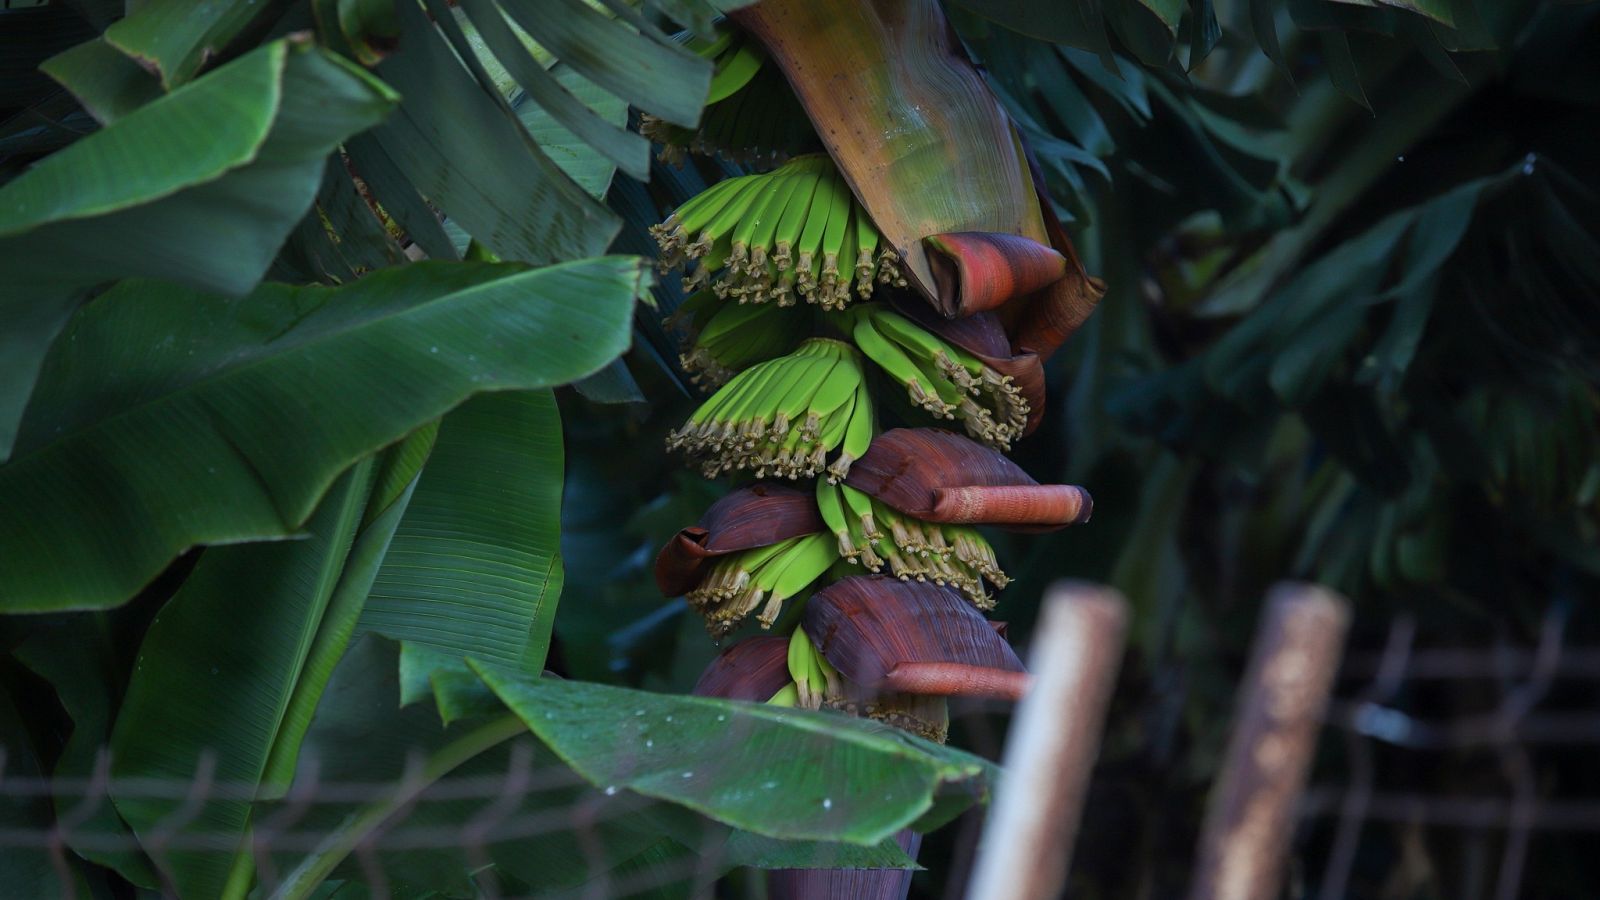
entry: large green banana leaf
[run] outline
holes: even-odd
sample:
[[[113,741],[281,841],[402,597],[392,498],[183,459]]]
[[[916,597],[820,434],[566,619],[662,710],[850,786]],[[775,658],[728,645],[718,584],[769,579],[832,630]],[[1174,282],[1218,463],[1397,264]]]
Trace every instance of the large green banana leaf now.
[[[292,705],[315,707],[316,698],[295,690],[325,623],[365,510],[373,476],[369,461],[342,478],[306,526],[307,539],[216,548],[206,553],[187,582],[154,619],[142,644],[112,739],[112,792],[118,809],[182,896],[219,897],[229,877],[230,855],[196,849],[163,847],[162,822],[184,803],[180,796],[154,796],[134,785],[165,782],[180,784],[209,779],[236,788],[256,785],[264,778],[281,739],[303,736],[283,727],[292,717],[310,721],[310,708],[290,716]],[[248,823],[251,796],[208,797],[177,835],[205,835],[227,846],[243,838]]]
[[[495,693],[558,756],[593,784],[612,790],[625,789],[691,808],[719,821],[768,837],[877,845],[907,826],[936,827],[953,812],[938,796],[953,787],[971,799],[982,798],[997,770],[991,763],[961,751],[935,744],[879,723],[829,714],[709,698],[653,694],[603,685],[519,675],[474,661],[472,666]]]
[[[309,208],[322,176],[324,159],[340,141],[379,122],[398,99],[390,89],[352,64],[307,44],[286,39],[271,43],[135,111],[44,160],[0,188],[0,321],[7,324],[0,332],[0,461],[8,455],[43,356],[87,287],[129,274],[169,278],[209,290],[237,294],[249,291],[264,272],[288,232]]]
[[[584,884],[598,893],[664,840],[671,856],[705,855],[690,865],[718,873],[736,865],[775,867],[831,864],[898,868],[913,865],[892,841],[871,843],[868,833],[887,821],[915,822],[954,781],[969,802],[984,793],[995,769],[981,760],[845,716],[792,713],[741,703],[670,696],[506,673],[487,677],[501,697],[514,697],[517,716],[500,710],[440,729],[434,709],[426,702],[399,707],[395,645],[370,636],[355,643],[335,674],[303,749],[306,760],[317,760],[316,782],[404,783],[379,792],[367,803],[318,803],[295,821],[295,834],[319,837],[310,853],[273,852],[273,870],[258,872],[263,897],[307,898],[328,878],[365,879],[376,865],[399,893],[471,893],[466,875],[486,862],[533,894]],[[718,822],[741,818],[774,791],[761,785],[773,776],[759,765],[703,766],[700,779],[681,779],[684,754],[703,754],[702,761],[749,737],[757,754],[781,746],[795,754],[786,776],[813,777],[810,765],[850,770],[852,796],[812,810],[783,809],[776,819],[799,816],[793,828],[821,832],[834,843],[776,839],[729,829]],[[613,766],[632,752],[645,763],[634,780],[597,781],[589,770],[573,773],[561,760],[577,743],[675,717],[676,737],[641,741],[591,745],[600,766]],[[455,839],[418,847],[415,838],[431,829],[447,828]],[[647,786],[657,768],[671,790],[654,792]],[[549,691],[550,703],[530,706],[528,690]],[[586,810],[583,828],[571,828],[573,810]],[[266,818],[285,804],[261,804],[257,815]],[[350,858],[357,846],[368,847],[363,863]],[[887,809],[878,809],[879,792],[889,795]],[[587,726],[571,714],[586,708]],[[530,725],[540,741],[527,740]]]
[[[340,289],[267,285],[239,301],[219,298],[161,282],[129,280],[85,308],[54,346],[19,438],[16,457],[0,472],[0,610],[9,612],[96,608],[123,602],[187,546],[293,536],[339,471],[481,391],[549,386],[590,374],[627,347],[634,303],[650,283],[644,260],[610,257],[533,270],[518,265],[426,263],[384,270]]]
[[[431,692],[430,676],[438,668],[464,669],[467,655],[538,674],[543,666],[564,574],[559,550],[563,455],[560,417],[551,391],[495,393],[472,399],[443,419],[437,441],[368,598],[358,627],[403,641],[403,702],[410,703]]]
[[[49,774],[55,779],[74,780],[86,785],[81,794],[59,794],[55,799],[56,820],[70,823],[61,838],[71,851],[89,861],[112,870],[141,887],[156,889],[160,884],[144,853],[127,845],[106,844],[107,839],[132,841],[132,834],[110,800],[102,769],[109,759],[105,754],[114,716],[126,684],[125,673],[127,662],[133,659],[133,648],[119,644],[120,630],[112,620],[117,613],[91,613],[31,618],[27,636],[12,651],[14,658],[52,686],[72,724],[71,734]]]

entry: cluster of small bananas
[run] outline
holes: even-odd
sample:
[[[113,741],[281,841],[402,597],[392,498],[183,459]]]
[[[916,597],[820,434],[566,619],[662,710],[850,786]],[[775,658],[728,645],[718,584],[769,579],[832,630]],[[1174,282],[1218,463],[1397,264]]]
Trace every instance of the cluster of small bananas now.
[[[860,350],[890,377],[906,387],[911,402],[939,418],[960,420],[968,435],[1003,452],[1023,433],[1031,408],[1010,377],[1002,375],[971,354],[947,342],[881,303],[872,303],[852,309],[849,333]]]
[[[866,452],[877,427],[859,356],[848,343],[829,338],[809,338],[793,353],[752,366],[737,374],[696,410],[689,422],[669,435],[667,446],[701,462],[702,474],[712,479],[729,470],[749,470],[758,477],[809,478],[825,472],[832,480],[845,478],[852,463]],[[827,457],[836,450],[840,451],[830,466]]]
[[[794,692],[793,705],[818,710],[826,700],[838,700],[844,697],[845,691],[839,672],[832,666],[815,646],[803,628],[797,627],[792,634],[788,648],[787,663]]]
[[[985,588],[985,581],[1003,590],[1010,578],[1001,570],[991,546],[981,534],[971,527],[929,522],[904,514],[847,485],[819,482],[817,488],[818,506],[825,524],[833,534],[839,556],[875,573],[887,566],[891,574],[903,580],[929,581],[956,588],[982,610],[993,609],[995,599]]]
[[[661,272],[693,265],[683,283],[686,292],[709,286],[718,297],[732,297],[743,303],[772,303],[785,307],[801,300],[828,309],[842,309],[855,298],[870,298],[877,283],[904,285],[893,249],[880,246],[880,234],[826,153],[797,157],[772,172],[724,179],[688,201],[651,231],[660,248]]]
[[[771,305],[739,304],[719,298],[710,290],[702,290],[688,297],[673,315],[671,322],[685,328],[690,336],[678,360],[694,384],[707,388],[715,388],[725,383],[740,371],[758,362],[788,353],[810,329],[810,310],[804,307],[777,308]]]
[[[687,602],[702,615],[713,638],[720,639],[733,630],[752,612],[761,607],[757,619],[762,628],[770,628],[781,612],[784,601],[798,594],[826,572],[838,559],[835,543],[827,534],[813,533],[783,540],[771,545],[733,553],[718,559],[698,586],[686,595]]]
[[[719,156],[732,162],[759,167],[774,166],[799,153],[815,152],[821,148],[821,142],[781,72],[774,66],[763,66],[747,84],[725,99],[705,106],[698,128],[691,129],[672,124],[648,114],[641,115],[640,134],[661,147],[657,157],[669,165],[682,165],[690,153],[706,156]]]
[[[777,66],[769,64],[767,56],[758,43],[726,27],[711,41],[684,34],[685,48],[714,63],[707,103],[696,129],[675,125],[648,114],[641,115],[640,134],[661,146],[660,159],[670,164],[681,164],[686,153],[717,154],[736,162],[773,164],[796,152],[808,152],[820,148],[820,142],[801,104]]]

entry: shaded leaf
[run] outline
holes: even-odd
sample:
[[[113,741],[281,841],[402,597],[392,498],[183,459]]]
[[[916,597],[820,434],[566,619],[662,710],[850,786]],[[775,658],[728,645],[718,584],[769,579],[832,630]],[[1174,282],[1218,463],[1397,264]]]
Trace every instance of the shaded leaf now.
[[[54,56],[41,65],[40,69],[66,88],[103,125],[108,125],[132,111],[163,96],[161,86],[154,76],[101,38],[96,38]]]
[[[507,15],[543,47],[591,81],[643,111],[688,128],[698,123],[710,84],[712,63],[671,42],[654,39],[578,0],[498,0]]]
[[[405,642],[404,658],[425,650],[427,663],[415,668],[414,679],[429,693],[429,679],[439,665],[464,669],[465,656],[534,673],[542,670],[564,575],[559,551],[563,450],[559,412],[549,390],[490,393],[470,400],[444,418],[438,438],[362,612],[359,628]],[[401,702],[421,699],[408,689]]]
[[[397,529],[409,507],[417,482],[418,472],[434,443],[437,429],[425,426],[381,453],[372,466],[373,480],[365,502],[360,524],[295,683],[282,723],[261,777],[264,796],[277,796],[292,780],[298,763],[300,747],[325,688],[351,640],[375,579],[387,556]]]
[[[574,138],[605,156],[634,178],[646,180],[649,169],[649,142],[640,135],[626,130],[627,103],[564,66],[551,73],[530,51],[515,34],[494,0],[464,0],[463,5],[488,49],[522,88],[531,102],[518,114],[531,135],[548,151],[553,143],[575,144]],[[592,194],[596,192],[568,167],[563,168]],[[545,137],[545,131],[558,129],[568,138],[561,143],[555,133]],[[571,157],[588,162],[594,154],[574,152]],[[551,151],[558,165],[562,163],[563,153]]]
[[[118,810],[142,840],[149,839],[184,802],[182,797],[153,797],[119,783],[133,778],[192,783],[211,760],[211,778],[224,783],[254,785],[264,776],[309,653],[332,597],[363,511],[370,480],[371,464],[364,464],[342,479],[307,525],[308,539],[213,549],[206,553],[189,579],[153,621],[142,645],[112,739],[112,791]],[[155,860],[183,895],[220,896],[232,862],[226,845],[243,838],[250,814],[248,797],[212,798],[183,826],[186,831],[213,836],[224,841],[223,852],[169,848]]]
[[[461,257],[435,212],[401,171],[379,141],[370,134],[362,134],[348,141],[345,146],[353,168],[380,207],[411,241],[431,258],[438,260],[455,260]]]
[[[192,78],[204,63],[226,47],[229,42],[258,18],[270,13],[276,4],[251,0],[214,0],[197,6],[187,0],[146,0],[130,8],[129,15],[107,27],[104,37],[109,44],[155,71],[166,88],[171,89]]]
[[[1372,107],[1367,98],[1351,53],[1348,36],[1342,31],[1329,30],[1319,33],[1329,76],[1336,87],[1348,97],[1371,111]]]
[[[443,210],[449,218],[502,259],[540,264],[602,253],[619,226],[618,218],[571,180],[524,134],[520,125],[466,70],[417,3],[401,3],[401,50],[381,63],[379,73],[405,97],[397,114],[373,133],[385,153],[423,196]]]
[[[147,857],[137,849],[106,847],[93,840],[81,841],[79,835],[95,838],[113,836],[133,842],[133,835],[112,804],[106,783],[93,780],[97,769],[110,759],[102,758],[125,683],[121,659],[126,650],[116,646],[110,625],[103,614],[51,618],[39,621],[13,653],[18,661],[52,684],[63,709],[72,720],[72,731],[50,775],[60,780],[81,779],[86,786],[84,792],[60,793],[55,798],[56,820],[72,823],[63,838],[69,848],[83,858],[111,869],[138,886],[154,889],[160,885]],[[79,804],[94,804],[86,814],[73,811],[85,809]]]

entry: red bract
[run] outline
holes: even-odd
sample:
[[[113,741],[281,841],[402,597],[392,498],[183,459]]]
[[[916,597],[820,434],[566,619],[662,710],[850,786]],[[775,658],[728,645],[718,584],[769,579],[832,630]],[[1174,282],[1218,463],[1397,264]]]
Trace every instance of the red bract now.
[[[692,689],[695,695],[760,702],[768,701],[792,680],[787,665],[788,637],[758,636],[737,643],[714,659]]]
[[[1059,252],[1036,241],[1017,235],[986,232],[955,232],[928,236],[923,241],[935,277],[940,308],[957,310],[962,317],[995,309],[1014,297],[1033,293],[1061,279],[1067,273],[1067,261]]]
[[[893,429],[875,438],[866,454],[854,464],[845,483],[909,515],[931,522],[994,525],[1020,531],[1047,531],[1088,521],[1093,509],[1092,499],[1084,488],[1072,485],[1040,485],[1002,454],[951,431],[924,429]]]
[[[906,582],[883,576],[857,576],[843,579],[811,596],[800,624],[825,659],[850,681],[874,692],[1019,699],[1027,686],[1027,676],[1018,657],[993,626],[954,590],[923,582]]]
[[[656,583],[663,594],[671,596],[683,595],[700,583],[709,560],[731,553],[770,545],[789,538],[824,530],[812,493],[780,485],[760,483],[732,492],[712,505],[697,524],[680,530],[659,553],[655,568]]]

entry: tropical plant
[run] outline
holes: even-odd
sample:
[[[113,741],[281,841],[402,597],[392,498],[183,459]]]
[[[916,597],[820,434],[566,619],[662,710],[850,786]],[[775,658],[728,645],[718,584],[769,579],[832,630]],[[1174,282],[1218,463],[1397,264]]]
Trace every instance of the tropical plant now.
[[[1307,0],[904,3],[914,30],[897,31],[869,3],[708,0],[293,0],[12,2],[0,16],[0,701],[0,831],[39,839],[0,842],[0,882],[20,896],[169,890],[188,897],[379,892],[448,896],[597,889],[639,873],[682,892],[735,867],[945,867],[949,852],[916,852],[919,837],[983,797],[993,766],[924,736],[973,746],[943,696],[1016,697],[1021,663],[980,612],[1009,581],[1002,613],[1024,635],[1045,579],[1064,573],[1110,581],[1135,601],[1136,652],[1107,751],[1112,806],[1139,811],[1197,803],[1219,743],[1227,679],[1252,611],[1232,602],[1289,573],[1334,584],[1369,609],[1417,608],[1442,632],[1505,617],[1526,628],[1532,598],[1578,596],[1600,579],[1594,301],[1600,295],[1593,134],[1595,10],[1520,0]],[[1081,886],[1121,894],[1129,847],[1141,847],[1140,890],[1169,889],[1197,817],[1148,813],[1091,833]],[[548,774],[503,813],[557,826],[402,850],[381,840],[397,821],[460,833],[482,810],[461,791],[519,770]],[[1093,526],[1038,536],[1015,533],[1087,518],[1087,493],[1033,479],[1090,484],[1101,503]],[[718,652],[692,610],[723,632],[775,628]],[[669,442],[733,490],[673,471]],[[387,787],[305,806],[325,783]],[[1553,867],[1549,893],[1587,882]],[[598,810],[587,832],[560,816]],[[792,871],[773,890],[811,889]]]

